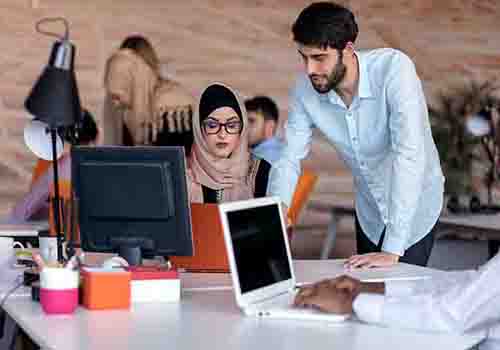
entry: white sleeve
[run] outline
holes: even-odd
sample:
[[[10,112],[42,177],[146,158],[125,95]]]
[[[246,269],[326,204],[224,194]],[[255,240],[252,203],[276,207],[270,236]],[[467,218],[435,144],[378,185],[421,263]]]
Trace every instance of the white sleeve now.
[[[285,129],[286,141],[279,160],[272,166],[267,193],[271,195],[277,196],[288,206],[290,206],[298,179],[301,172],[301,160],[305,158],[309,153],[312,140],[312,127],[310,119],[305,110],[302,102],[300,84],[291,93],[288,119]]]
[[[379,294],[360,293],[356,298],[353,303],[353,310],[358,319],[365,322],[370,323],[380,323],[382,318],[382,309],[384,302],[384,295]]]
[[[474,274],[467,273],[462,275],[467,277],[446,286],[437,284],[437,289],[426,293],[415,295],[397,297],[393,296],[384,296],[382,302],[376,300],[374,307],[381,309],[379,319],[373,322],[388,326],[428,331],[442,331],[458,333],[481,331],[485,332],[497,326],[500,321],[500,286],[498,279],[500,273],[500,256],[496,256]],[[363,320],[364,314],[363,308],[369,307],[364,305],[360,308],[357,298],[352,306],[359,318]]]

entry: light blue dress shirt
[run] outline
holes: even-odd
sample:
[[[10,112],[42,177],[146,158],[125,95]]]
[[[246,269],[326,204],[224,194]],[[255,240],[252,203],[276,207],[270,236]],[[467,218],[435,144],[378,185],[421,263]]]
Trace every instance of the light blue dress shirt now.
[[[274,136],[270,138],[263,141],[257,145],[251,148],[251,153],[257,157],[265,160],[272,165],[276,163],[279,160],[284,144],[278,137]]]
[[[287,141],[280,159],[271,170],[268,192],[281,198],[286,204],[290,204],[300,171],[300,161],[309,154],[312,138],[312,128],[317,127],[335,147],[339,155],[351,170],[354,178],[356,211],[362,229],[373,243],[377,244],[385,227],[386,233],[382,247],[382,251],[403,255],[405,250],[429,233],[439,216],[442,207],[444,184],[438,153],[432,137],[425,97],[413,63],[404,53],[393,49],[378,49],[368,51],[356,52],[359,64],[359,79],[358,92],[348,108],[334,90],[322,95],[315,91],[307,75],[301,75],[291,93],[286,136]]]

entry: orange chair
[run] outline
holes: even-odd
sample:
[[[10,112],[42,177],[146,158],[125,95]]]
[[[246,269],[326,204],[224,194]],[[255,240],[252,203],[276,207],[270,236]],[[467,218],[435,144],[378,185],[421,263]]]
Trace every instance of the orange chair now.
[[[170,261],[177,267],[192,271],[217,272],[229,272],[229,265],[224,240],[223,228],[221,223],[217,204],[209,204],[191,203],[191,212],[192,230],[194,250],[194,256],[183,257],[179,256],[171,256]]]
[[[49,167],[52,166],[52,162],[42,159],[38,159],[33,169],[32,180],[31,179],[30,189],[31,189],[38,178],[43,174],[48,171]]]
[[[291,225],[294,226],[298,222],[299,216],[308,200],[313,190],[318,178],[316,174],[311,171],[307,169],[303,169],[302,173],[298,180],[292,200],[291,204],[288,210],[288,216],[290,220]]]
[[[65,236],[66,241],[73,240],[75,246],[79,246],[80,242],[80,235],[78,226],[74,228],[74,236],[71,238],[71,229],[74,223],[78,225],[78,221],[76,217],[76,208],[73,207],[72,195],[71,182],[67,180],[59,180],[59,195],[61,202],[61,209],[60,213],[61,223],[61,228]],[[51,184],[50,191],[50,200],[51,204],[49,210],[49,231],[51,235],[56,235],[55,221],[52,202],[53,202],[55,196],[54,191],[54,186]]]

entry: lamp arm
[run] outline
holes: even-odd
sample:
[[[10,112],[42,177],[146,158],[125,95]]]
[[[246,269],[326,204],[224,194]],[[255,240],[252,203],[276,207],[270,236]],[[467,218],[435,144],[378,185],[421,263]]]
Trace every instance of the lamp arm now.
[[[54,194],[53,207],[55,226],[56,230],[57,244],[57,254],[59,263],[63,263],[64,261],[62,245],[63,243],[63,238],[61,229],[60,206],[59,182],[58,173],[58,163],[56,146],[57,132],[57,128],[51,126],[50,130],[52,143],[53,169],[54,175],[53,179],[54,185]]]

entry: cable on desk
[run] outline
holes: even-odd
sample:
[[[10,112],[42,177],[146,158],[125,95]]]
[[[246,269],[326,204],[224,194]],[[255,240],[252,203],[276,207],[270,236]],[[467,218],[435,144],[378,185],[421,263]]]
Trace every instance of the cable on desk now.
[[[17,284],[9,290],[7,292],[4,296],[0,301],[0,339],[3,338],[6,318],[6,313],[4,309],[4,305],[7,300],[9,296],[22,286],[24,285],[24,282],[23,275],[21,275],[16,278]]]

